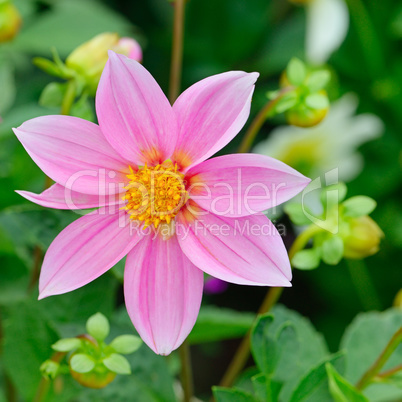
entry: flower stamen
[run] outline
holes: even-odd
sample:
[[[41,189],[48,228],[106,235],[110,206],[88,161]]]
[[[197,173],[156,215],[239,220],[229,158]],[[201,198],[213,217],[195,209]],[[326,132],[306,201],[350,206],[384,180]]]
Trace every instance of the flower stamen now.
[[[136,172],[129,166],[130,172],[126,177],[131,181],[125,188],[127,191],[123,198],[128,201],[124,208],[130,215],[130,219],[144,221],[144,229],[152,224],[156,228],[162,223],[170,223],[187,201],[189,197],[185,186],[184,175],[178,171],[177,164],[173,165],[170,160],[152,167],[145,166],[139,167]]]

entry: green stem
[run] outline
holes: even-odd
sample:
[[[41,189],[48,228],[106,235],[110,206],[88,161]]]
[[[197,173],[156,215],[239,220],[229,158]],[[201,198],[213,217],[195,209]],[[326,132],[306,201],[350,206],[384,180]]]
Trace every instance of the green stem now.
[[[73,79],[67,82],[67,89],[62,102],[61,109],[61,114],[64,115],[69,115],[76,96],[76,84],[74,80]]]
[[[381,310],[381,303],[380,301],[364,260],[355,260],[345,259],[351,278],[362,305],[366,311],[373,310]]]
[[[193,394],[193,380],[191,364],[191,359],[190,348],[187,340],[180,346],[179,351],[181,363],[181,379],[183,388],[184,396],[184,402],[190,402]]]
[[[392,337],[383,351],[378,358],[373,364],[363,375],[356,385],[357,389],[361,390],[368,386],[378,374],[381,369],[385,364],[389,358],[402,341],[402,326]]]
[[[385,371],[376,375],[373,379],[375,380],[379,380],[381,381],[387,378],[392,376],[398,372],[402,370],[402,364],[398,365],[393,368]]]
[[[256,137],[262,126],[266,120],[268,115],[273,109],[277,103],[285,94],[294,89],[293,87],[288,87],[281,90],[276,98],[268,101],[265,105],[259,112],[250,125],[246,133],[238,150],[238,153],[244,153],[249,152]]]
[[[230,387],[244,367],[250,355],[250,350],[251,328],[241,342],[219,385],[223,387]],[[316,233],[323,230],[315,225],[311,225],[296,238],[289,251],[289,260],[291,261],[296,253],[304,248],[308,242],[313,236]],[[258,311],[257,316],[266,313],[272,309],[279,299],[284,289],[283,287],[270,287]]]
[[[179,94],[180,88],[182,68],[183,50],[184,26],[184,14],[185,4],[186,0],[175,0],[174,5],[173,39],[172,46],[172,52],[171,65],[170,76],[169,99],[172,104],[174,103]]]

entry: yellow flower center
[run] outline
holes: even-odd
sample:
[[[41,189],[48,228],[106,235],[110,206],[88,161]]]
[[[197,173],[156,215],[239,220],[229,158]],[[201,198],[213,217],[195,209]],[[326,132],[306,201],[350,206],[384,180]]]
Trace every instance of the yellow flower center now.
[[[126,175],[130,182],[125,188],[127,190],[123,199],[127,200],[127,204],[124,208],[130,215],[130,219],[144,221],[144,229],[152,224],[157,228],[159,224],[164,223],[169,224],[188,200],[188,192],[186,191],[183,174],[177,171],[177,165],[173,165],[169,160],[160,165],[153,167],[144,166],[135,171],[130,167],[130,174]]]

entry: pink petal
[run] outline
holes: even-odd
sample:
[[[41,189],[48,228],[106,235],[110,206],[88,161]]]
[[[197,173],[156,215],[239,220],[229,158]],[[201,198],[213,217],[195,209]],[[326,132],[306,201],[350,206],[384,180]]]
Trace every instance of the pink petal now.
[[[310,183],[309,179],[287,165],[275,159],[266,156],[255,154],[233,154],[210,159],[190,169],[186,176],[189,182],[190,196],[203,208],[212,212],[217,215],[221,215],[233,217],[244,216],[263,211],[287,201],[303,190]]]
[[[254,83],[258,77],[257,73],[247,73],[239,71],[232,71],[207,78],[195,84],[182,93],[175,103],[173,108],[177,115],[179,127],[179,136],[174,158],[182,167],[187,167],[198,163],[213,155],[231,141],[243,127],[249,115],[252,95],[254,90]]]
[[[148,346],[158,354],[167,355],[180,346],[191,330],[195,323],[201,303],[203,283],[203,273],[190,262],[181,250],[175,236],[167,240],[163,240],[159,234],[154,240],[149,235],[135,247],[128,255],[126,263],[124,283],[125,299],[128,312],[134,325],[141,337]]]
[[[87,194],[114,194],[122,191],[116,183],[126,183],[127,179],[125,175],[128,171],[129,162],[125,161],[117,154],[106,140],[97,125],[82,119],[69,116],[44,116],[29,120],[21,125],[18,129],[13,129],[16,135],[28,153],[37,165],[51,178],[58,183],[72,190]]]
[[[66,188],[56,183],[44,191],[40,194],[36,194],[28,191],[15,191],[20,195],[30,201],[45,207],[59,209],[84,209],[95,208],[110,205],[116,205],[122,202],[122,198],[124,194],[100,195],[83,194]]]
[[[287,252],[280,235],[274,226],[267,217],[261,214],[246,217],[232,218],[217,216],[200,209],[191,205],[177,215],[176,231],[180,246],[192,263],[210,275],[225,281],[238,284],[268,286],[290,286],[291,270]]]
[[[174,148],[176,143],[177,125],[175,117],[169,102],[159,86],[151,75],[141,64],[122,55],[109,51],[109,59],[103,72],[98,88],[96,99],[96,106],[99,123],[102,130],[109,142],[121,155],[127,159],[133,160],[139,164],[150,163],[159,163],[171,157]]]
[[[40,299],[49,296],[68,292],[83,286],[97,278],[113,266],[129,252],[142,237],[141,230],[132,229],[128,222],[128,214],[120,212],[110,213],[109,208],[103,208],[80,218],[71,224],[60,233],[51,244],[44,258],[39,281]]]

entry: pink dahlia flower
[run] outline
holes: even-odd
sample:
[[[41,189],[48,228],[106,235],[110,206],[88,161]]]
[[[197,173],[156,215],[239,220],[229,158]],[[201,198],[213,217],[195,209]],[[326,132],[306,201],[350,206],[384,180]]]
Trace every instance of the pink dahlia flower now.
[[[40,298],[72,291],[90,282],[104,273],[127,255],[124,283],[125,300],[128,312],[137,331],[150,348],[160,354],[168,354],[183,342],[195,323],[201,303],[204,272],[228,282],[239,284],[266,286],[290,286],[291,270],[286,250],[280,236],[271,222],[261,212],[294,197],[310,180],[281,162],[265,156],[252,154],[227,155],[206,160],[226,145],[240,130],[248,118],[253,90],[258,74],[235,71],[212,76],[197,83],[185,91],[172,106],[148,71],[137,62],[111,52],[96,94],[96,107],[99,125],[78,118],[66,116],[44,116],[27,121],[14,132],[33,160],[56,184],[41,194],[19,191],[22,196],[42,206],[61,209],[100,208],[78,219],[61,232],[49,247],[44,259],[39,282]]]

